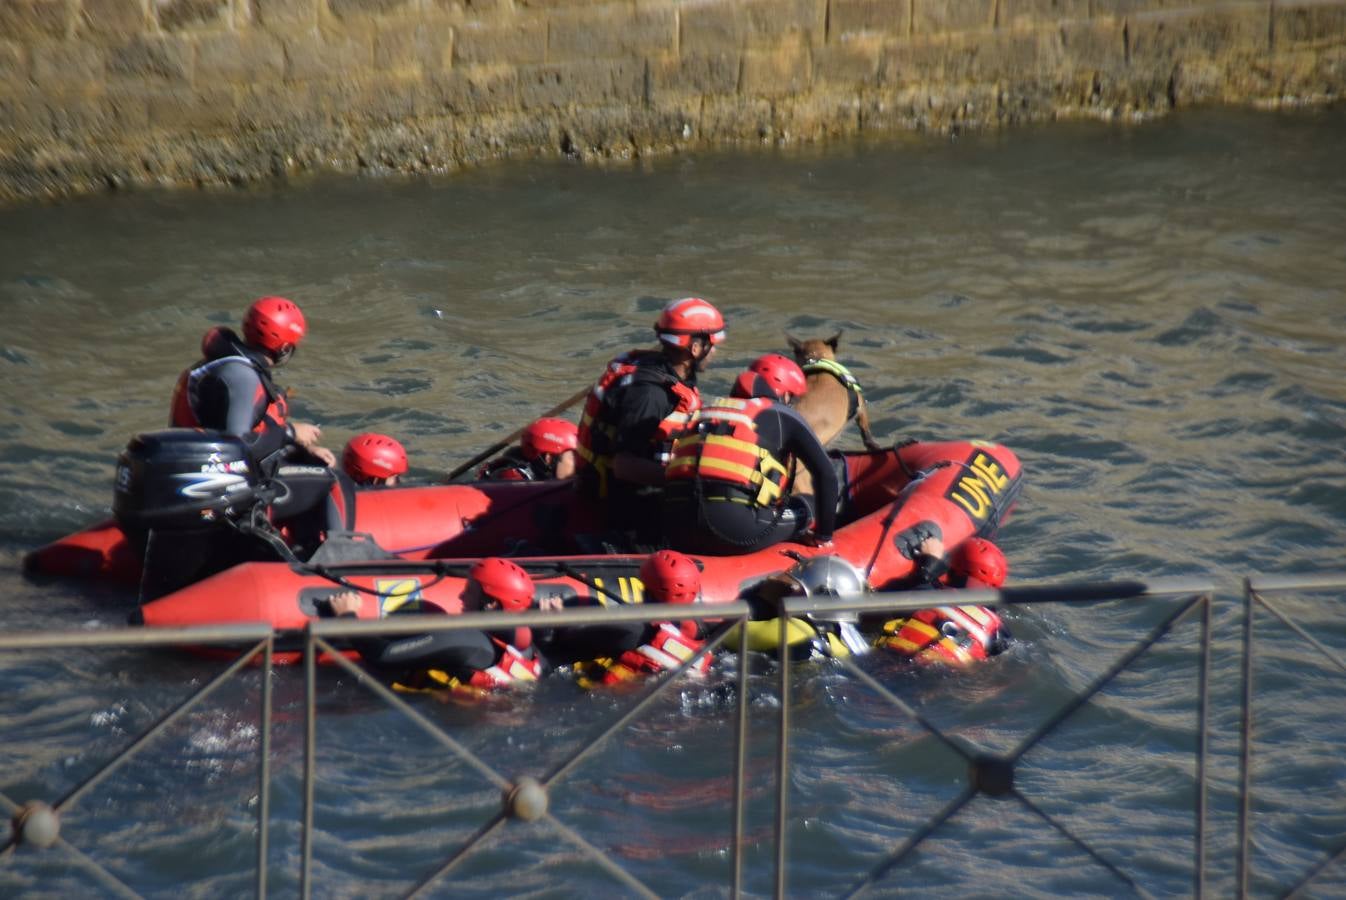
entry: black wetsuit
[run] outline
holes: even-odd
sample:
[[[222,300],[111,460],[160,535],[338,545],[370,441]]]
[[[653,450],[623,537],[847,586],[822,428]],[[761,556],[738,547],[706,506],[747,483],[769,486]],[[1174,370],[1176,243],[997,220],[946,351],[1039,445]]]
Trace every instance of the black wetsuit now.
[[[333,485],[342,479],[294,443],[293,428],[287,422],[288,410],[285,394],[272,382],[269,358],[243,342],[228,328],[217,329],[205,348],[206,358],[181,376],[173,401],[172,424],[214,430],[241,438],[248,448],[261,478],[273,481],[279,491],[271,507],[274,520],[289,527],[295,550],[305,556],[316,548],[321,532],[351,527],[354,521],[353,486],[342,484],[347,498],[345,517],[331,496]]]
[[[671,436],[668,421],[678,409],[679,397],[673,386],[680,385],[685,390],[696,391],[695,372],[685,380],[680,378],[672,363],[663,354],[649,353],[639,357],[628,382],[610,391],[604,402],[600,426],[610,429],[612,436],[606,449],[614,456],[625,453],[641,459],[661,461]],[[592,469],[580,468],[577,479],[578,487],[582,494],[604,504],[607,525],[610,530],[627,534],[641,547],[660,545],[658,505],[663,501],[661,487],[630,482],[611,475],[607,480],[608,497],[599,501]]]
[[[795,539],[811,526],[818,540],[830,540],[834,529],[839,485],[834,465],[811,428],[793,408],[774,402],[754,417],[757,446],[781,461],[795,456],[812,474],[815,494],[786,497],[781,503],[766,505],[757,502],[758,489],[701,475],[669,481],[665,493],[663,509],[663,535],[671,547],[685,552],[724,555],[748,553],[784,540]],[[709,406],[702,417],[713,410]]]
[[[363,662],[389,680],[408,685],[419,685],[427,671],[435,668],[467,683],[474,671],[484,670],[494,664],[499,652],[486,633],[475,630],[457,630],[395,636],[373,635],[349,639],[349,645],[359,652]],[[325,602],[317,606],[322,617],[333,617],[330,606]],[[352,612],[339,617],[352,620],[357,618]]]

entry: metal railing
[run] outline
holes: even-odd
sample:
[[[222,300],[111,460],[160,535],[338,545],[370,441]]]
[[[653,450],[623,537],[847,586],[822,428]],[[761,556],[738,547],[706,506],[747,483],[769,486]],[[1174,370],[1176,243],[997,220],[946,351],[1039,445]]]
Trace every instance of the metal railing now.
[[[477,613],[454,616],[399,616],[379,621],[317,620],[304,631],[304,751],[299,892],[305,899],[313,894],[314,785],[316,778],[317,658],[324,653],[365,688],[501,791],[501,807],[407,895],[418,897],[445,880],[467,858],[514,819],[543,823],[629,891],[645,897],[658,894],[550,809],[551,796],[582,761],[650,707],[699,658],[718,649],[734,627],[749,621],[749,607],[741,602],[723,606],[679,608],[677,617],[712,620],[718,624],[704,649],[676,671],[650,680],[616,716],[541,778],[506,775],[337,650],[340,638],[534,625],[547,627],[657,621],[668,618],[667,607],[648,605],[515,614]],[[867,893],[978,796],[1014,801],[1053,829],[1126,888],[1144,897],[1150,894],[1128,872],[1041,807],[1015,784],[1016,767],[1029,752],[1181,623],[1197,617],[1200,630],[1197,665],[1193,827],[1192,894],[1207,896],[1206,873],[1209,685],[1213,585],[1190,579],[1155,580],[958,592],[959,603],[1007,606],[1029,603],[1093,603],[1118,600],[1172,603],[1158,623],[1007,753],[994,753],[964,738],[950,736],[852,660],[840,659],[845,671],[965,761],[967,777],[959,793],[850,886],[845,896]],[[79,800],[187,712],[250,664],[260,663],[269,674],[277,640],[296,636],[275,634],[265,625],[161,630],[129,629],[72,633],[44,632],[0,636],[0,651],[94,647],[249,645],[224,670],[164,715],[94,773],[57,799],[20,804],[0,791],[0,805],[13,819],[10,835],[0,846],[0,857],[12,857],[18,844],[59,850],[113,894],[137,897],[136,891],[60,835],[60,818],[70,816]],[[788,619],[819,614],[909,612],[929,606],[933,597],[923,591],[849,598],[785,598],[781,603],[778,664],[779,716],[775,763],[774,894],[783,898],[787,891],[791,657],[785,641]],[[1342,672],[1346,663],[1267,599],[1273,595],[1346,589],[1346,575],[1290,579],[1248,579],[1243,596],[1243,677],[1236,894],[1248,896],[1253,720],[1254,611],[1265,608]],[[744,874],[745,763],[748,745],[748,661],[745,641],[740,641],[733,768],[731,895],[740,896]],[[268,895],[267,860],[270,829],[272,678],[262,677],[255,890],[258,898]],[[1346,855],[1346,840],[1341,840],[1286,893],[1295,897]]]
[[[235,645],[247,641],[253,645],[239,654],[223,671],[162,716],[95,772],[55,801],[31,801],[20,805],[0,791],[0,804],[11,817],[11,832],[0,845],[0,855],[11,854],[20,842],[42,847],[58,847],[76,864],[114,894],[133,897],[140,896],[104,866],[60,837],[60,817],[69,814],[79,800],[130,760],[137,756],[149,743],[256,659],[267,672],[271,671],[274,640],[272,628],[263,624],[165,629],[123,629],[88,632],[38,632],[0,636],[0,651],[11,650]],[[270,779],[271,678],[261,678],[259,786],[256,888],[258,898],[267,896]]]
[[[1251,828],[1252,774],[1254,726],[1253,712],[1255,643],[1254,638],[1255,611],[1262,608],[1314,649],[1318,657],[1333,665],[1340,672],[1346,674],[1346,660],[1316,639],[1269,598],[1295,594],[1339,591],[1346,587],[1346,573],[1309,577],[1253,577],[1244,581],[1242,665],[1243,685],[1241,708],[1242,712],[1237,861],[1237,889],[1240,897],[1247,897],[1249,873],[1249,833]],[[1328,868],[1346,858],[1346,835],[1339,835],[1335,846],[1315,865],[1311,866],[1298,881],[1280,895],[1286,898],[1298,897]]]

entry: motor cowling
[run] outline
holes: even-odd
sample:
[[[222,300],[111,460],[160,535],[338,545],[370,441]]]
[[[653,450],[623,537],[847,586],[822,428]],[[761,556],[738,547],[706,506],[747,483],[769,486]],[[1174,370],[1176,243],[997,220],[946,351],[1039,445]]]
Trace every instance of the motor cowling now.
[[[171,429],[135,435],[118,458],[112,511],[120,526],[127,531],[169,530],[192,530],[207,528],[228,519],[243,519],[264,498],[261,493],[262,485],[244,442],[239,437],[191,429]]]

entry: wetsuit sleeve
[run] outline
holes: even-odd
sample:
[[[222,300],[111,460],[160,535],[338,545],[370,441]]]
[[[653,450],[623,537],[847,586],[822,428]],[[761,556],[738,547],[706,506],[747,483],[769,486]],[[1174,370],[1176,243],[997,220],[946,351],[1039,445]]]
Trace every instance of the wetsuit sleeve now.
[[[355,645],[367,662],[378,669],[399,671],[435,668],[455,674],[465,671],[486,669],[497,661],[495,647],[483,633],[475,631],[443,631],[400,637],[390,640],[380,640],[379,646],[370,645],[371,654],[366,654],[364,646]]]
[[[810,427],[794,409],[777,404],[775,408],[779,415],[783,450],[797,457],[808,470],[813,480],[816,516],[814,531],[819,539],[831,539],[834,530],[839,488],[837,474],[825,449]]]
[[[619,452],[626,452],[643,457],[650,455],[651,441],[662,420],[669,414],[676,405],[667,388],[660,384],[642,383],[638,381],[625,388],[620,397],[614,420],[616,432],[615,448]]]
[[[370,667],[386,673],[408,672],[433,668],[445,670],[453,674],[487,668],[495,663],[496,657],[495,647],[483,632],[469,631],[447,631],[392,637],[375,635],[349,638],[350,645],[359,652],[362,660]],[[339,618],[355,620],[356,616],[348,614]],[[320,608],[320,615],[330,618],[330,610],[325,613]]]
[[[219,409],[219,418],[224,421],[219,430],[242,438],[256,460],[263,460],[285,447],[288,440],[286,427],[265,414],[268,404],[268,397],[261,380],[252,368],[241,363],[230,363],[220,367],[216,381],[218,396],[202,397],[208,406]],[[253,428],[260,424],[259,431]]]

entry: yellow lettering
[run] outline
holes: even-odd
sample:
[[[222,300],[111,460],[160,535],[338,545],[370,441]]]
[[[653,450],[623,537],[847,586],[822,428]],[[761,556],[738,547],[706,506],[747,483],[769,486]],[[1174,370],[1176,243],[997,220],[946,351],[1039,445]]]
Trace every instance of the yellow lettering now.
[[[594,597],[600,605],[607,606],[608,602],[602,579],[596,576],[592,581],[594,592]]]
[[[984,519],[990,510],[990,500],[980,480],[974,477],[963,477],[959,482],[960,491],[955,492],[952,498],[965,508],[974,519]],[[964,492],[973,496],[967,497]]]
[[[420,591],[421,585],[418,579],[376,579],[374,587],[376,593],[380,595],[380,614],[387,614],[398,609],[414,610],[419,607],[421,596]]]
[[[995,494],[1001,493],[1009,482],[1009,478],[994,460],[978,452],[970,466],[987,484]]]

